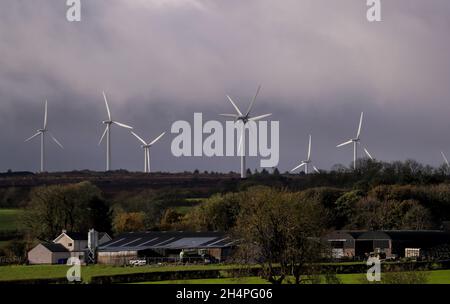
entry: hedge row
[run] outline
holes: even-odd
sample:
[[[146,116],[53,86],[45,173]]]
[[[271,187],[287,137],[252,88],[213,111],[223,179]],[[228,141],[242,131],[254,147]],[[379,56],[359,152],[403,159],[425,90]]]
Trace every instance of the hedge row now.
[[[220,270],[190,270],[163,272],[153,272],[113,275],[109,276],[94,276],[91,280],[91,284],[103,284],[126,283],[160,281],[172,281],[183,280],[204,279],[223,278],[241,276],[257,276],[261,275],[261,268],[257,267],[250,267],[243,270],[238,268],[234,269]],[[431,270],[442,269],[450,269],[450,261],[444,261],[440,262],[406,262],[382,263],[382,271],[386,272],[393,271]],[[316,270],[320,273],[334,273],[338,274],[365,273],[369,267],[365,263],[349,264],[331,264],[319,265]]]

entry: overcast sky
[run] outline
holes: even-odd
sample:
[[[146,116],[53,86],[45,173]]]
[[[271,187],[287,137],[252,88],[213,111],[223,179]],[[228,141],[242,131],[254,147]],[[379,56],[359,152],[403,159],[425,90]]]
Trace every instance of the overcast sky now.
[[[65,1],[43,0],[1,0],[0,7],[0,172],[8,169],[36,171],[39,166],[39,140],[24,143],[42,124],[44,99],[49,100],[49,127],[65,146],[64,152],[48,141],[48,169],[52,171],[82,169],[103,170],[105,160],[105,146],[96,145],[103,130],[101,121],[107,118],[101,91],[106,90],[114,118],[134,126],[137,132],[147,139],[169,130],[173,122],[180,119],[192,121],[194,112],[202,112],[205,120],[222,120],[217,114],[233,111],[225,96],[230,93],[245,110],[259,83],[263,86],[254,108],[255,114],[273,113],[272,120],[280,120],[280,170],[289,170],[306,156],[308,133],[313,135],[313,159],[317,167],[327,169],[337,163],[348,165],[352,158],[352,147],[336,148],[337,144],[355,135],[360,111],[366,112],[361,139],[375,158],[386,161],[412,159],[436,166],[442,163],[440,150],[450,153],[450,0],[382,0],[382,22],[370,23],[366,20],[366,3],[361,0],[82,0],[82,22],[67,23]],[[174,135],[169,133],[152,149],[152,169],[164,171],[205,170],[222,171],[239,170],[239,158],[173,157],[169,149]],[[123,129],[113,128],[113,169],[142,170],[143,154],[136,139]],[[259,164],[258,158],[251,158],[248,163],[253,168]]]

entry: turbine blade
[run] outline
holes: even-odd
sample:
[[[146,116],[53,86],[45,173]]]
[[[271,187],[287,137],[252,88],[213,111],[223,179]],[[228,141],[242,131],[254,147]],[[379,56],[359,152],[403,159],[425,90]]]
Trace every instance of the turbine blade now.
[[[235,119],[239,116],[235,114],[218,114],[221,116],[227,117],[231,117]]]
[[[353,141],[354,140],[349,140],[349,141],[342,143],[336,146],[337,147],[341,147],[352,143]]]
[[[130,126],[119,122],[113,121],[112,123],[121,127],[129,129],[133,129],[134,128]]]
[[[313,164],[313,169],[314,169],[316,173],[320,173],[319,169],[317,169]]]
[[[311,155],[311,135],[309,135],[309,141],[308,152],[307,159],[309,162]]]
[[[269,113],[271,114],[266,114],[255,117],[249,118],[249,121],[257,121],[270,116],[273,114]]]
[[[140,137],[135,133],[132,131],[131,130],[131,134],[135,136],[143,145],[147,145],[147,143]]]
[[[449,162],[445,154],[443,154],[445,153],[441,151],[441,154],[447,166],[450,166]]]
[[[52,139],[57,145],[63,149],[64,149],[63,145],[56,139],[52,133],[49,133],[51,138],[52,138]]]
[[[291,170],[291,172],[292,172],[300,168],[305,165],[307,164],[305,162],[301,162],[300,164]]]
[[[112,120],[111,115],[110,109],[108,103],[106,95],[104,91],[103,90],[103,95],[107,111],[108,115],[108,119],[111,121]]]
[[[373,160],[373,158],[369,152],[366,148],[367,147],[363,147],[363,149],[367,156],[372,160]]]
[[[44,131],[47,127],[48,115],[48,104],[47,100],[45,100],[44,113]]]
[[[106,127],[98,143],[98,145],[100,145],[104,138],[108,130],[108,127]]]
[[[237,112],[239,116],[240,116],[244,115],[242,113],[234,102],[231,98],[231,97],[227,95],[228,100],[229,100]]]
[[[355,137],[359,139],[361,132],[363,118],[363,114],[365,113],[361,112],[360,121],[359,120],[359,125],[357,133],[357,137]]]
[[[25,142],[27,142],[31,140],[37,136],[41,134],[41,132],[37,132],[37,133],[25,140]]]
[[[156,138],[149,144],[150,146],[154,144],[165,135],[166,132],[164,132],[161,134]]]
[[[247,117],[250,113],[253,107],[255,101],[258,95],[261,88],[261,85],[259,85],[255,95],[250,104],[246,113],[246,115]]]

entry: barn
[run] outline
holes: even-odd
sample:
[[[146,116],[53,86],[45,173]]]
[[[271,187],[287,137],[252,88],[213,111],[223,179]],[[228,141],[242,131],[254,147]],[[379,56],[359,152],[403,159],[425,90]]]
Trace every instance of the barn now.
[[[29,264],[65,264],[67,259],[70,257],[70,253],[63,245],[54,243],[40,243],[28,252],[28,260]]]
[[[333,258],[354,258],[358,259],[366,257],[372,253],[378,253],[388,258],[403,257],[412,257],[435,258],[439,259],[448,258],[449,254],[448,249],[450,245],[450,232],[439,230],[395,230],[373,231],[349,231],[342,230],[329,233],[325,238],[332,251]]]
[[[179,261],[181,257],[188,261],[201,261],[207,259],[211,261],[221,262],[227,260],[230,256],[234,247],[235,242],[228,236],[220,232],[186,232],[182,231],[166,232],[160,232],[151,231],[147,232],[130,232],[119,235],[112,240],[100,246],[97,252],[97,263],[102,264],[110,264],[121,265],[128,264],[130,260],[140,259],[144,259],[149,263]]]

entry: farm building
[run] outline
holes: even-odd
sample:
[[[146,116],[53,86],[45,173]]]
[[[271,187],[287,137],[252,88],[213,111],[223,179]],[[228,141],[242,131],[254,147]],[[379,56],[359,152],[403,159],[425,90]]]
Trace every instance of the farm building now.
[[[146,259],[150,263],[153,261],[178,261],[183,257],[187,259],[191,258],[200,260],[206,258],[213,261],[224,261],[231,255],[235,242],[223,233],[217,232],[142,232],[138,233],[130,232],[119,235],[112,240],[100,246],[97,253],[97,262],[100,264],[128,264],[130,260],[141,259]]]
[[[437,230],[393,230],[389,231],[336,231],[332,232],[326,236],[326,240],[329,244],[334,258],[363,258],[372,253],[380,253],[388,258],[397,257],[427,257],[446,258],[446,249],[450,244],[450,232]]]
[[[51,242],[41,243],[36,246],[28,252],[28,260],[29,264],[65,264],[68,258],[73,257],[79,258],[83,262],[86,260],[88,248],[88,233],[76,233],[63,230],[61,234]],[[99,238],[95,242],[100,245],[111,240],[111,237],[106,233],[96,233],[95,235]]]

